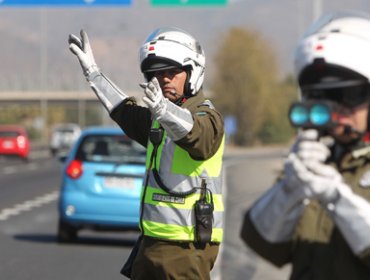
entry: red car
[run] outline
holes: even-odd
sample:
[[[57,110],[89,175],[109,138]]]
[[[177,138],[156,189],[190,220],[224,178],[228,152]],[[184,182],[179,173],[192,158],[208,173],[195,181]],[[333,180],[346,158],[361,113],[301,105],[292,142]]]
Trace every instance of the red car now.
[[[30,142],[26,130],[22,126],[12,125],[0,125],[0,155],[13,155],[18,156],[23,159],[28,160],[30,149]]]

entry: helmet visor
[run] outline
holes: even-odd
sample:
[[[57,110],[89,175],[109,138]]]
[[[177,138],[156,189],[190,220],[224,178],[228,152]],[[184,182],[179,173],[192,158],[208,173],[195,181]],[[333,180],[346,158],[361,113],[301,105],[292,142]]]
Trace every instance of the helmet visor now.
[[[181,64],[178,63],[172,60],[163,57],[153,56],[155,55],[147,57],[141,64],[141,69],[143,73],[159,71],[164,70],[177,68],[181,68]]]
[[[353,108],[369,101],[370,100],[369,89],[369,84],[362,81],[347,81],[349,82],[353,82],[352,86],[351,84],[343,87],[334,87],[330,88],[323,86],[318,85],[302,88],[302,95],[303,99],[316,100],[321,100],[332,101],[338,104]]]

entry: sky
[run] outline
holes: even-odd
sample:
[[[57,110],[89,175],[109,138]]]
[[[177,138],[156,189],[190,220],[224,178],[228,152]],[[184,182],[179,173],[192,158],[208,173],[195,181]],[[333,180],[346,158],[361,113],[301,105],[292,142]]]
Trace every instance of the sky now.
[[[200,42],[206,52],[207,62],[206,85],[210,80],[207,75],[212,73],[214,56],[228,30],[232,27],[241,27],[258,32],[275,53],[282,77],[293,72],[293,55],[295,47],[306,28],[322,13],[353,10],[370,12],[370,1],[365,0],[230,0],[226,6],[168,7],[153,7],[148,0],[132,0],[132,5],[128,7],[101,7],[97,8],[85,7],[7,7],[1,6],[2,2],[11,0],[3,0],[0,4],[0,35],[2,39],[2,49],[0,56],[2,63],[0,70],[0,91],[3,87],[21,84],[26,88],[36,86],[54,88],[72,87],[86,89],[87,87],[75,58],[71,54],[68,49],[67,40],[69,33],[77,34],[82,27],[88,32],[97,63],[121,87],[130,89],[137,88],[143,78],[139,71],[138,50],[145,39],[155,28],[165,26],[177,26],[194,35]]]

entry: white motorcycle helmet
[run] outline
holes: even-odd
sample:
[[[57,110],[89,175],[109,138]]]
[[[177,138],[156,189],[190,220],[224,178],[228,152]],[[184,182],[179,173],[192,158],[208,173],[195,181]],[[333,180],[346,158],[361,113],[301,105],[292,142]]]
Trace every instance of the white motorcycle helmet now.
[[[337,13],[323,16],[310,27],[297,47],[295,54],[295,74],[301,90],[313,88],[320,89],[348,87],[363,83],[369,83],[370,77],[370,18],[367,14],[353,13]]]
[[[204,79],[205,61],[205,55],[200,45],[197,40],[186,32],[180,29],[172,27],[158,28],[147,38],[142,46],[141,46],[139,55],[141,71],[148,82],[153,76],[155,71],[173,68],[183,68],[187,73],[187,79],[184,91],[185,95],[194,95],[199,91],[203,84]]]

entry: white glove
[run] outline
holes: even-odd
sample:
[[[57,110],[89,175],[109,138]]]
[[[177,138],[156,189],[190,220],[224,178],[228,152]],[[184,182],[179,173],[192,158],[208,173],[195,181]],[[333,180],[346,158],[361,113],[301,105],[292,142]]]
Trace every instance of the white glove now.
[[[310,130],[301,131],[297,138],[296,142],[293,146],[289,155],[285,163],[286,186],[287,190],[291,191],[297,188],[301,188],[305,196],[309,198],[316,198],[325,203],[327,203],[335,199],[337,192],[336,187],[342,180],[342,176],[331,166],[323,164],[330,155],[330,151],[328,147],[322,143],[318,141],[318,132],[312,129]]]
[[[147,105],[153,116],[157,120],[158,120],[163,127],[166,131],[169,137],[176,141],[182,138],[186,135],[192,130],[194,123],[192,116],[189,110],[176,105],[164,97],[160,86],[158,81],[155,77],[148,83],[143,83],[139,85],[144,89],[145,96],[143,98],[143,102]]]
[[[328,157],[330,156],[330,152],[329,148],[318,140],[318,131],[313,129],[308,129],[310,130],[305,130],[301,131],[297,137],[296,141],[292,148],[290,152],[295,154],[304,162],[308,161],[312,161],[325,162]]]
[[[315,198],[325,204],[335,201],[337,197],[337,188],[342,182],[342,176],[332,167],[317,161],[308,161],[304,163],[296,154],[293,153],[289,155],[284,167],[286,177],[285,180],[285,186],[288,191],[293,191],[298,188],[301,188],[305,197],[310,198]]]
[[[110,113],[124,100],[128,97],[125,93],[120,90],[117,86],[104,75],[100,71],[95,61],[88,37],[85,31],[80,30],[81,39],[76,36],[72,34],[69,35],[69,47],[72,53],[76,55],[79,61],[82,68],[84,74],[91,87],[97,96],[109,113]]]
[[[284,167],[284,178],[280,180],[266,193],[256,202],[251,211],[250,216],[258,231],[265,239],[273,243],[291,240],[298,220],[301,216],[305,207],[303,202],[306,198],[329,199],[336,196],[336,182],[340,179],[340,175],[331,167],[323,163],[330,154],[329,149],[323,144],[318,141],[318,132],[315,130],[305,130],[298,135],[297,139],[290,152]]]
[[[146,95],[142,98],[143,102],[147,105],[152,114],[155,119],[160,120],[161,117],[164,116],[167,110],[168,102],[171,102],[166,98],[165,98],[163,94],[160,86],[158,81],[155,77],[148,83],[143,83],[139,85],[144,89],[144,94]]]
[[[99,70],[98,66],[96,64],[91,47],[89,41],[88,37],[85,31],[81,29],[80,33],[81,39],[76,36],[72,34],[69,35],[69,49],[70,49],[72,53],[76,55],[79,61],[82,68],[84,74],[88,81],[90,80],[90,74]]]

